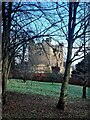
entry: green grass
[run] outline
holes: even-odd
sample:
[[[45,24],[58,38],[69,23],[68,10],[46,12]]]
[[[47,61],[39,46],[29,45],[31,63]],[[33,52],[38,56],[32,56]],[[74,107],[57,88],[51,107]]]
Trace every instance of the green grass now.
[[[61,83],[53,83],[53,84],[49,82],[41,82],[31,81],[29,80],[24,83],[22,80],[17,80],[13,79],[15,80],[8,80],[7,85],[7,91],[13,91],[23,93],[29,94],[27,93],[39,94],[47,96],[54,97],[58,98],[60,95]],[[68,96],[71,97],[75,98],[77,97],[81,98],[82,96],[82,87],[80,86],[73,85],[69,85],[68,88]],[[87,88],[87,97],[90,98],[90,93],[89,95],[90,91],[90,88]]]

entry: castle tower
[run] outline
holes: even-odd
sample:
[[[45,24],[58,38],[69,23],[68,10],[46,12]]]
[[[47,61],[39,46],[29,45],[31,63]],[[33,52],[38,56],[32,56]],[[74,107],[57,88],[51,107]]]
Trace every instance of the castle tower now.
[[[30,44],[29,50],[27,51],[29,51],[28,54],[29,54],[28,57],[29,55],[30,68],[35,68],[33,69],[37,71],[38,72],[42,72],[40,73],[45,72],[52,72],[52,66],[57,66],[57,64],[60,69],[60,72],[63,73],[63,46],[62,44],[58,45],[52,45],[51,42],[51,38],[45,38],[47,39],[41,42],[43,43],[36,43],[31,41]],[[32,61],[32,65],[31,63]]]

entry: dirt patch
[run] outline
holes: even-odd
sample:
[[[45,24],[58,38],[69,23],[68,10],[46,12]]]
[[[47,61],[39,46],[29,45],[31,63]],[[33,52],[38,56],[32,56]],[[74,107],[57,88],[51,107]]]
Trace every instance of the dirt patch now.
[[[40,95],[27,94],[23,94],[12,92],[7,92],[7,102],[2,108],[2,117],[5,118],[9,119],[12,118],[83,118],[85,119],[89,117],[88,115],[90,114],[90,104],[88,100],[82,99],[73,99],[67,100],[67,105],[65,111],[58,110],[56,107],[56,105],[58,101],[58,99],[53,98]]]

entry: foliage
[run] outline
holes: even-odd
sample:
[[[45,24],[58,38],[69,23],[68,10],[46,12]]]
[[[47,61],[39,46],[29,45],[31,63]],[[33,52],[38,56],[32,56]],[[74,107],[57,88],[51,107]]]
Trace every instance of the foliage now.
[[[90,78],[90,73],[89,75],[90,67],[90,61],[89,56],[90,58],[90,54],[89,52],[86,56],[85,61],[84,59],[80,62],[77,64],[76,63],[76,68],[73,72],[72,70],[72,76],[75,77],[75,76],[81,78],[83,81],[84,79],[84,73],[87,80],[89,80]]]

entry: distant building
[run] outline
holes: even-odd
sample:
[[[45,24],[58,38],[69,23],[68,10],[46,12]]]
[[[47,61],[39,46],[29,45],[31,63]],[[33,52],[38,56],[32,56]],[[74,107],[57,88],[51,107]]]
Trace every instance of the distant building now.
[[[52,72],[52,67],[56,67],[56,66],[60,68],[60,73],[64,73],[63,57],[63,44],[56,45],[52,45],[51,42],[51,38],[46,38],[46,40],[45,40],[41,43],[36,43],[32,41],[30,41],[28,48],[28,64],[29,62],[28,66],[30,69],[31,70],[29,71],[42,73],[47,72]]]

